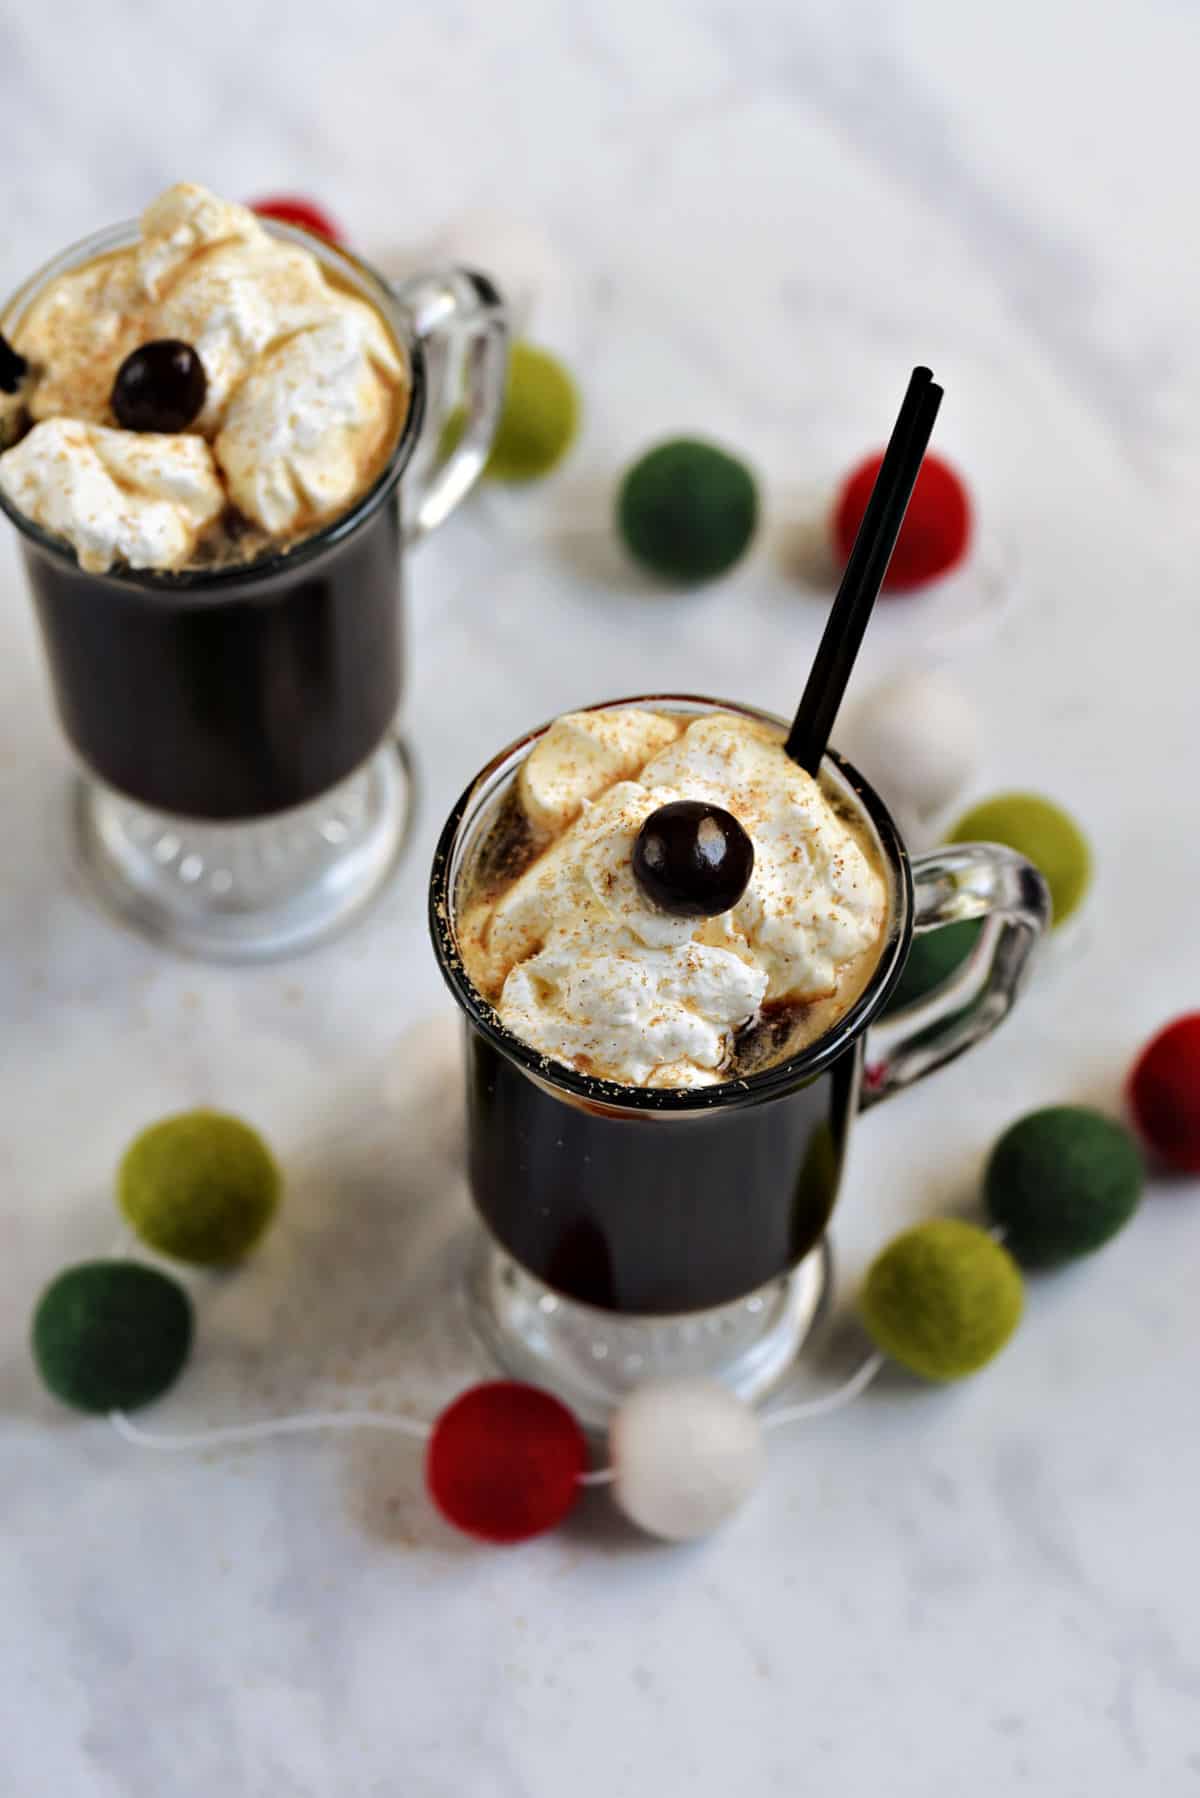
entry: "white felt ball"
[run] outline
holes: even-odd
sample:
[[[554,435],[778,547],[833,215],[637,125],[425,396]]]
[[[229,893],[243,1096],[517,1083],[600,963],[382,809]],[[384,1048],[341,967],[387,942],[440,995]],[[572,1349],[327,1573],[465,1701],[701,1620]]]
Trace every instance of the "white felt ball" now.
[[[621,1510],[644,1531],[675,1542],[704,1536],[714,1530],[744,1503],[761,1479],[765,1460],[762,1432],[756,1415],[721,1385],[698,1377],[650,1382],[634,1391],[619,1407],[610,1424],[609,1445],[615,1476],[614,1497]]]
[[[976,711],[964,693],[947,675],[935,669],[913,669],[892,676],[857,702],[835,732],[835,743],[898,810],[926,820],[948,806],[972,778],[979,756],[979,729]]]

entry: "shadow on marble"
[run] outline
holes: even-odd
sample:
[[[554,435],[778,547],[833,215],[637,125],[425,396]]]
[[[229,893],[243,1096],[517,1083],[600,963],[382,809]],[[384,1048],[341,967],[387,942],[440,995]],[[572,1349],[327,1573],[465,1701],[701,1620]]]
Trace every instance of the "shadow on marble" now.
[[[647,571],[640,569],[625,553],[611,526],[586,526],[580,525],[552,533],[547,545],[575,577],[627,597],[661,596],[673,590]]]
[[[598,527],[569,529],[553,534],[549,540],[551,549],[567,566],[573,574],[589,582],[630,596],[662,593],[662,583],[630,561],[611,529]]]
[[[87,1426],[87,1419],[64,1408],[40,1385],[28,1344],[28,1327],[22,1333],[19,1347],[0,1363],[0,1418],[6,1423],[30,1425],[45,1431],[58,1433]],[[38,1296],[36,1292],[30,1295],[28,1310],[31,1315]]]

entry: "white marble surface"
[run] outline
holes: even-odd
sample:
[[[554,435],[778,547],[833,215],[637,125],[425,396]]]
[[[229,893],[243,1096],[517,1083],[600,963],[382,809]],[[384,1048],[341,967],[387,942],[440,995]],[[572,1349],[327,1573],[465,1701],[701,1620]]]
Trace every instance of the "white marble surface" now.
[[[465,1212],[455,1179],[454,1033],[423,931],[424,877],[439,816],[481,758],[533,719],[611,691],[691,686],[787,707],[804,675],[823,607],[784,572],[780,551],[847,460],[880,436],[911,362],[929,358],[948,389],[938,441],[973,474],[989,534],[1019,561],[1017,603],[996,616],[929,598],[893,608],[871,633],[868,673],[936,645],[985,709],[989,740],[977,790],[1032,782],[1074,806],[1095,837],[1100,876],[1087,953],[1063,962],[997,1042],[863,1124],[835,1234],[846,1283],[896,1225],[969,1201],[989,1140],[1017,1112],[1051,1098],[1114,1104],[1129,1055],[1149,1028],[1200,996],[1194,893],[1200,357],[1194,200],[1195,18],[1187,5],[870,3],[367,4],[206,7],[11,3],[4,11],[0,87],[8,140],[2,282],[182,174],[238,195],[288,186],[318,194],[376,254],[434,234],[460,209],[506,206],[543,229],[569,272],[539,324],[582,371],[588,423],[570,467],[536,494],[486,494],[413,567],[410,729],[421,767],[422,813],[404,871],[373,917],[341,945],[269,971],[224,971],[176,962],[109,926],[67,884],[60,829],[65,770],[12,542],[0,543],[0,950],[2,1655],[0,1785],[15,1798],[379,1798],[714,1798],[727,1792],[1172,1798],[1200,1788],[1195,1391],[1200,1194],[1155,1188],[1123,1242],[1080,1270],[1032,1284],[1026,1325],[1000,1362],[972,1384],[938,1395],[891,1380],[839,1417],[773,1441],[768,1486],[725,1536],[688,1552],[644,1544],[615,1523],[599,1495],[563,1533],[511,1554],[477,1550],[443,1529],[423,1501],[414,1446],[390,1439],[306,1440],[180,1459],[138,1453],[40,1393],[25,1352],[29,1307],[51,1273],[111,1240],[110,1171],[128,1133],[162,1111],[206,1100],[245,1110],[280,1147],[292,1182],[285,1218],[251,1270],[201,1290],[198,1359],[156,1418],[179,1428],[351,1392],[431,1412],[474,1372],[449,1296]],[[694,427],[723,436],[754,458],[767,484],[770,528],[735,577],[692,598],[655,595],[618,569],[604,532],[605,498],[620,462],[656,434]]]

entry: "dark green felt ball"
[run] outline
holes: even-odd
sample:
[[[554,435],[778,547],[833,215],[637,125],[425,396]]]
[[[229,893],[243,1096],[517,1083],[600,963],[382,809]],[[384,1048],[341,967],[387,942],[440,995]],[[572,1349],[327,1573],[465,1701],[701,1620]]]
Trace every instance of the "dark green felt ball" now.
[[[275,1212],[280,1184],[279,1169],[259,1134],[236,1117],[202,1109],[167,1118],[143,1131],[127,1149],[118,1173],[118,1201],[126,1219],[141,1239],[157,1251],[177,1259],[206,1266],[228,1265],[241,1259],[255,1244]]]
[[[914,936],[901,976],[885,1009],[888,1013],[914,1004],[943,984],[964,964],[974,949],[983,928],[983,919],[968,919]]]
[[[1023,1306],[1023,1282],[1014,1260],[986,1231],[958,1219],[934,1219],[900,1234],[877,1257],[869,1269],[859,1305],[864,1324],[878,1347],[911,1371],[930,1381],[949,1382],[979,1370],[1003,1347],[1017,1326]]]
[[[1000,1137],[989,1160],[983,1185],[989,1217],[1004,1231],[1006,1243],[1019,1262],[1028,1267],[1048,1267],[1097,1250],[1123,1227],[1138,1206],[1143,1178],[1142,1160],[1132,1137],[1121,1125],[1100,1113],[1085,1107],[1059,1106],[1038,1110],[1018,1120]]]
[[[642,456],[625,474],[617,498],[617,526],[632,555],[655,574],[685,584],[702,582],[728,571],[743,555],[753,535],[758,519],[758,495],[754,477],[744,463],[711,443],[682,438],[663,443]]]
[[[192,1306],[180,1284],[156,1269],[131,1261],[105,1260],[78,1264],[59,1275],[44,1291],[33,1316],[32,1337],[33,1358],[46,1385],[62,1402],[89,1413],[135,1408],[157,1398],[173,1384],[188,1358],[192,1335]]]

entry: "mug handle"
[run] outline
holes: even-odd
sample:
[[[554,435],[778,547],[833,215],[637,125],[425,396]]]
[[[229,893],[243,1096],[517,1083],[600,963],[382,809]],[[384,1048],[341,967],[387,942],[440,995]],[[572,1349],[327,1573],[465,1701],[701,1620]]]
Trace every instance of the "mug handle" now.
[[[930,993],[871,1026],[867,1034],[865,1064],[859,1107],[864,1110],[894,1095],[960,1055],[992,1032],[1008,1014],[1026,978],[1033,950],[1049,925],[1051,905],[1049,891],[1040,872],[1024,858],[999,845],[983,843],[943,847],[913,861],[914,934],[977,918],[987,920],[979,941],[962,968]]]
[[[451,453],[408,483],[404,542],[414,545],[442,524],[473,486],[486,463],[501,415],[507,374],[508,328],[505,304],[487,275],[457,266],[414,277],[396,286],[397,299],[410,315],[414,335],[425,345],[441,339],[463,344],[463,430]],[[428,413],[422,429],[438,443],[452,407],[446,404],[447,383],[443,380],[437,404]]]

